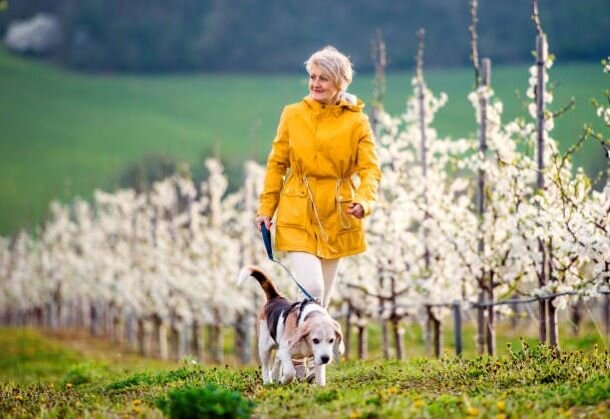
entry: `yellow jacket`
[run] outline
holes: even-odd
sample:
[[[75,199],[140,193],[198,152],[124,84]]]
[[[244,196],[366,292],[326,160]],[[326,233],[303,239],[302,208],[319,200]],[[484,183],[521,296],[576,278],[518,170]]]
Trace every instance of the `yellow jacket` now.
[[[261,192],[258,214],[272,217],[277,208],[275,243],[276,250],[308,252],[322,258],[333,259],[360,253],[366,249],[362,220],[346,213],[348,206],[352,202],[362,204],[366,216],[370,214],[376,195],[381,174],[378,163],[373,136],[366,115],[362,112],[364,105],[362,101],[351,103],[344,99],[334,105],[324,105],[307,96],[301,102],[286,106],[283,111],[268,159],[263,191]],[[360,182],[356,189],[352,175],[358,175]]]

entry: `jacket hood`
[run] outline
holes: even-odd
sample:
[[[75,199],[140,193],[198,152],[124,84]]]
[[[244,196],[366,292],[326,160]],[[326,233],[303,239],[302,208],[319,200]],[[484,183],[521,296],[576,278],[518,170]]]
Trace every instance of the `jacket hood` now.
[[[344,108],[351,111],[356,112],[362,112],[365,106],[364,102],[358,98],[354,95],[346,92],[340,92],[339,97],[339,101],[332,105],[327,105],[328,108],[333,108],[339,110]],[[313,110],[320,111],[318,110],[322,109],[323,104],[317,101],[309,96],[307,96],[302,100]]]

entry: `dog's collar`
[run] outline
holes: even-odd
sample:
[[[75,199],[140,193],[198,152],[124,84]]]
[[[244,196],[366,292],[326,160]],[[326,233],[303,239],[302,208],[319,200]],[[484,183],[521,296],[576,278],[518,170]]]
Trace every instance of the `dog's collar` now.
[[[304,299],[300,304],[299,311],[297,319],[297,326],[301,325],[301,321],[306,319],[309,314],[316,312],[327,313],[326,309],[324,309],[316,300],[308,299]]]

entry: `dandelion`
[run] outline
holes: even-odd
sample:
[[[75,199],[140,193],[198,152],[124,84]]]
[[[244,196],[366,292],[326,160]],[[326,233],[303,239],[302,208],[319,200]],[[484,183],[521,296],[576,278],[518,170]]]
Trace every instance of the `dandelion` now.
[[[399,389],[395,386],[391,386],[393,387],[389,387],[386,391],[388,395],[393,394],[399,393],[398,392]]]
[[[419,408],[423,408],[426,404],[423,400],[416,400],[414,403],[414,407]]]
[[[480,412],[478,408],[472,407],[468,407],[467,410],[467,415],[470,416],[478,416]]]
[[[504,412],[506,408],[506,406],[505,401],[498,401],[496,404],[497,409],[502,412]]]

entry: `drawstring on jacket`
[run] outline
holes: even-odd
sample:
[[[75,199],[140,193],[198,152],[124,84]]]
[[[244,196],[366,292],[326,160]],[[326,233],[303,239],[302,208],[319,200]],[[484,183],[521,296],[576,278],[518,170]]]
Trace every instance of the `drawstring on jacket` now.
[[[305,185],[308,192],[308,195],[312,204],[314,211],[322,236],[323,241],[328,242],[328,236],[325,231],[324,229],[314,201],[313,194],[310,188],[309,183],[307,178],[304,174],[303,176],[303,180],[304,184]]]
[[[335,201],[336,201],[340,224],[342,228],[346,229],[351,227],[351,223],[348,216],[344,211],[341,202],[340,190],[344,179],[338,178],[335,191]],[[328,236],[324,228],[319,215],[309,183],[307,178],[304,174],[302,177],[305,186],[308,192],[308,195],[313,207],[315,217],[321,232],[322,237],[323,241],[328,242]]]

